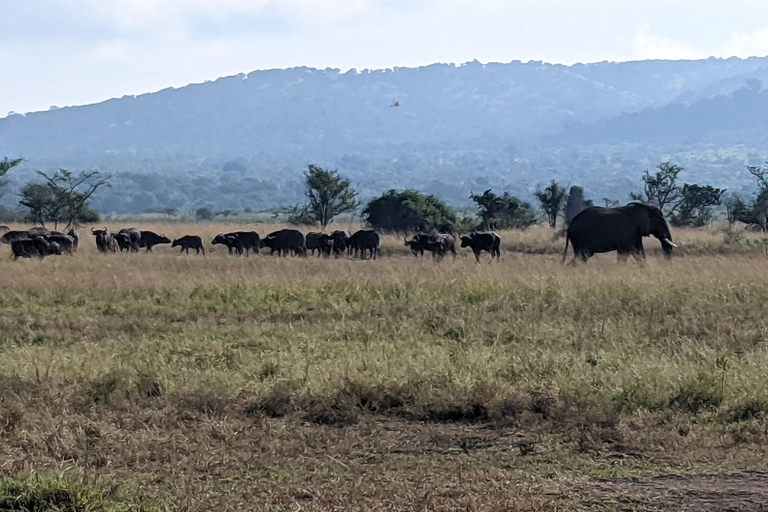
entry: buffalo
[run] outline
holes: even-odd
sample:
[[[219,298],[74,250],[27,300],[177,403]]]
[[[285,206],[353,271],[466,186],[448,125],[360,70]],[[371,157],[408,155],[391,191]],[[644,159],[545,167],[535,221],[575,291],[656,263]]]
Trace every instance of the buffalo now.
[[[33,238],[36,236],[52,234],[49,230],[43,227],[34,227],[27,230],[10,230],[4,233],[0,240],[1,243],[11,243],[13,240],[25,238]],[[63,233],[54,232],[54,233],[63,234]]]
[[[53,253],[56,254],[66,253],[72,255],[76,248],[75,239],[71,236],[63,234],[53,234],[53,233],[46,236],[40,236],[36,238],[42,238],[51,243],[55,243],[58,248],[58,252]]]
[[[476,261],[478,264],[480,261],[480,255],[484,250],[490,254],[492,259],[495,257],[500,259],[500,237],[494,232],[474,232],[469,235],[461,236],[461,247],[470,247],[475,255]]]
[[[283,229],[269,234],[261,240],[261,246],[270,248],[273,255],[276,251],[279,255],[286,256],[290,253],[293,255],[306,256],[306,250],[305,237],[300,231],[293,229]]]
[[[114,236],[121,252],[125,251],[128,252],[138,252],[141,245],[142,232],[136,228],[123,228]]]
[[[181,247],[180,254],[186,251],[187,255],[190,249],[196,250],[196,254],[198,254],[202,251],[203,255],[205,255],[205,250],[202,241],[201,237],[194,235],[187,235],[180,238],[174,240],[171,246],[173,248],[178,246]]]
[[[243,253],[243,248],[237,237],[233,235],[218,234],[211,242],[212,245],[225,245],[228,249],[230,255],[234,253],[241,254]]]
[[[161,244],[171,243],[170,239],[163,235],[159,235],[151,231],[141,231],[140,239],[139,244],[140,247],[144,247],[148,250],[145,252],[151,252],[153,246]]]
[[[449,250],[456,258],[455,239],[451,234],[438,234],[430,235],[419,233],[413,236],[411,240],[405,240],[405,245],[409,247],[414,256],[423,256],[425,250],[432,253],[434,258],[442,258]]]
[[[313,256],[316,250],[318,252],[318,256],[324,255],[329,256],[333,250],[334,242],[330,235],[323,233],[311,232],[306,235],[306,249],[310,251]]]
[[[116,252],[118,248],[115,237],[106,227],[103,229],[96,230],[92,228],[91,231],[95,238],[96,245],[98,251],[103,253],[110,252]]]
[[[565,262],[569,241],[574,252],[573,264],[578,257],[584,262],[594,254],[615,251],[619,259],[626,259],[630,254],[637,259],[645,258],[642,238],[648,236],[654,236],[660,241],[665,256],[671,257],[672,249],[677,246],[673,243],[668,225],[660,209],[656,207],[640,203],[631,203],[625,206],[612,208],[604,207],[590,207],[575,216],[571,221],[566,233],[566,244],[563,258]]]
[[[260,236],[254,231],[239,231],[228,233],[219,233],[212,241],[212,245],[222,244],[227,246],[230,254],[237,252],[237,254],[243,254],[244,251],[247,257],[251,250],[258,255],[261,245]]]
[[[61,246],[55,241],[51,241],[41,236],[32,238],[19,238],[11,241],[12,256],[15,261],[20,257],[29,258],[34,257],[38,257],[42,258],[49,255],[61,255]]]
[[[349,238],[349,245],[354,253],[355,258],[360,252],[361,259],[366,259],[366,252],[368,252],[371,258],[375,260],[380,253],[380,237],[378,233],[373,230],[358,230]]]
[[[0,242],[8,244],[15,240],[20,239],[30,238],[31,237],[28,231],[24,230],[12,230],[5,233],[0,238]]]
[[[337,230],[330,235],[333,244],[332,249],[335,256],[338,257],[347,251],[348,254],[351,247],[349,246],[349,242],[351,235],[347,231]]]

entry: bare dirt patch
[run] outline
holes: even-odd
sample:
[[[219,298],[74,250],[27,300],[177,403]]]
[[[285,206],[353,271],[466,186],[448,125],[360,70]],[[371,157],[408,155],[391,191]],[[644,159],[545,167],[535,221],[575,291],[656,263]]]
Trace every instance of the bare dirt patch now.
[[[593,491],[601,496],[595,503],[617,510],[682,510],[694,512],[739,512],[768,510],[768,473],[760,472],[746,472],[726,475],[662,476],[648,479],[603,481],[597,484]]]

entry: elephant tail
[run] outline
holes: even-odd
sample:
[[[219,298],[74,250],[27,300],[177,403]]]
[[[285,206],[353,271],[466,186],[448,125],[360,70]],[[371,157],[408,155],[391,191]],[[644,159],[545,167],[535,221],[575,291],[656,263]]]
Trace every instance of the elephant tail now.
[[[570,238],[568,230],[566,230],[566,242],[565,249],[563,255],[562,262],[565,262],[567,254],[569,241],[570,241]]]

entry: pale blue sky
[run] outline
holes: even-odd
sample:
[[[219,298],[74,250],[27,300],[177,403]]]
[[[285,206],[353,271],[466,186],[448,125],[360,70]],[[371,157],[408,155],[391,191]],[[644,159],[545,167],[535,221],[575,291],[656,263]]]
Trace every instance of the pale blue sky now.
[[[348,69],[411,67],[440,62],[501,62],[539,60],[556,63],[666,59],[768,55],[768,2],[753,0],[507,0],[212,0],[0,0],[0,63],[4,75],[0,83],[0,117],[10,111],[23,112],[88,103],[262,69],[302,66]]]

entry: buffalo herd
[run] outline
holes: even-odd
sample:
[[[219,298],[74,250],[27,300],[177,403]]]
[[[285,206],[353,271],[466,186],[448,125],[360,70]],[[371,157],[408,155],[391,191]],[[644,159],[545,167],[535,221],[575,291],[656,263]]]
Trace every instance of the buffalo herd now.
[[[28,230],[15,230],[5,229],[0,241],[11,246],[12,256],[15,260],[19,258],[43,257],[52,255],[73,254],[80,242],[80,237],[76,230],[71,230],[67,233],[52,231],[42,227],[34,227]]]
[[[256,231],[237,231],[217,234],[211,241],[211,245],[224,245],[230,255],[248,255],[252,252],[257,254],[263,249],[268,249],[272,255],[287,256],[346,256],[363,259],[377,259],[381,254],[381,237],[375,230],[361,229],[351,234],[346,231],[339,230],[329,233],[312,232],[305,234],[295,229],[282,229],[268,234],[262,238]],[[181,253],[192,251],[205,255],[205,246],[200,236],[188,235],[172,240],[165,236],[151,231],[134,228],[124,228],[114,233],[105,227],[101,229],[91,228],[97,249],[100,253],[137,252],[143,247],[149,253],[155,245],[170,244],[172,248],[179,247]],[[13,258],[45,257],[51,255],[72,254],[77,248],[80,241],[79,234],[74,229],[66,233],[35,227],[25,231],[14,231],[3,226],[1,243],[10,244]],[[419,233],[405,239],[405,244],[416,258],[429,252],[438,261],[448,254],[457,257],[455,235],[439,233],[430,235]],[[488,252],[492,258],[500,258],[500,240],[497,234],[492,232],[474,232],[460,237],[461,247],[470,247],[479,263],[480,252]]]

